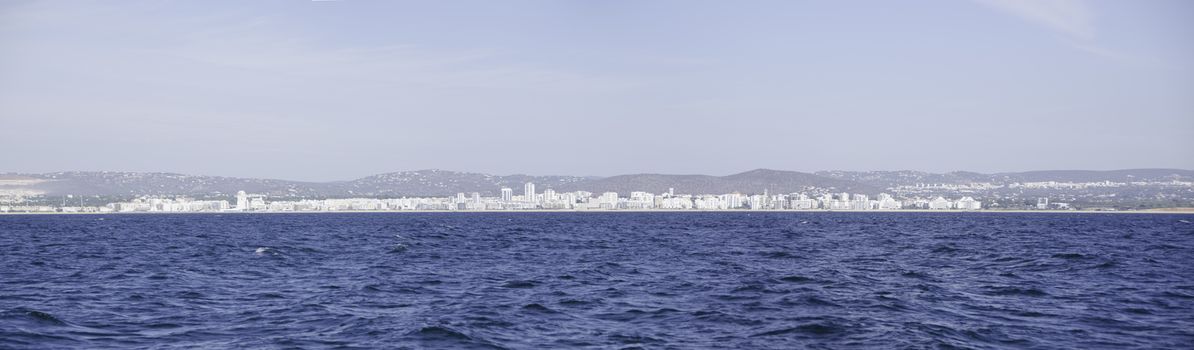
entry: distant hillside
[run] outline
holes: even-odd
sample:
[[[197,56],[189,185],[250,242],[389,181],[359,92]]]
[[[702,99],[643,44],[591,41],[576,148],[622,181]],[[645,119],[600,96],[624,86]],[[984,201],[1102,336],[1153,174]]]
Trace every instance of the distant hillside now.
[[[113,172],[62,172],[39,174],[0,174],[0,193],[97,196],[187,195],[197,197],[228,197],[240,190],[277,197],[301,198],[439,196],[478,192],[485,196],[496,196],[501,187],[511,187],[520,195],[525,182],[534,182],[539,190],[550,188],[560,192],[582,190],[598,193],[610,191],[626,194],[632,191],[664,192],[673,187],[677,193],[706,194],[740,193],[837,192],[875,194],[900,185],[985,182],[997,183],[1055,181],[1061,182],[1132,181],[1194,181],[1194,171],[1177,169],[1136,169],[1105,171],[1066,170],[987,174],[969,172],[933,173],[914,171],[824,171],[813,174],[800,172],[759,169],[727,176],[647,174],[623,175],[608,177],[497,175],[439,170],[408,171],[380,174],[349,181],[325,182],[304,182],[287,180],[201,176],[167,173]]]
[[[600,193],[610,191],[624,194],[633,191],[645,191],[655,193],[665,192],[670,188],[674,188],[677,193],[702,194],[719,194],[735,192],[750,193],[761,193],[766,190],[775,193],[786,193],[806,191],[813,188],[852,192],[877,193],[881,189],[853,181],[830,178],[802,172],[759,169],[727,176],[646,174],[624,175],[596,179],[570,184],[556,189],[565,191],[582,190]]]
[[[541,189],[548,187],[561,188],[571,184],[582,183],[593,178],[589,177],[563,176],[496,175],[438,170],[424,170],[420,171],[397,172],[375,175],[347,182],[339,189],[349,194],[376,196],[438,196],[477,192],[487,196],[497,196],[501,187],[509,187],[522,194],[522,186],[528,182],[533,182]]]
[[[281,196],[318,196],[335,191],[331,189],[335,183],[318,183],[265,179],[239,178],[211,176],[199,176],[168,173],[118,172],[58,172],[41,174],[25,174],[24,177],[45,180],[35,184],[24,186],[50,195],[61,195],[68,194],[90,196],[96,195],[110,196],[170,195],[177,194],[199,196],[219,196],[235,194],[238,190]]]
[[[932,184],[955,184],[990,181],[991,175],[969,172],[931,173],[919,171],[903,170],[899,171],[819,171],[814,174],[827,177],[864,183],[875,187],[888,188],[902,185],[923,183]]]
[[[1194,180],[1194,170],[1170,169],[1127,169],[1123,170],[1098,171],[1076,170],[1032,171],[1027,172],[1001,173],[992,175],[994,178],[1022,182],[1059,181],[1086,182],[1105,181],[1125,182],[1140,181],[1166,181],[1171,180],[1190,181]]]
[[[886,188],[900,185],[929,184],[999,183],[1020,182],[1042,182],[1047,181],[1070,182],[1088,182],[1107,181],[1120,182],[1143,181],[1164,181],[1173,180],[1190,181],[1194,180],[1194,171],[1178,169],[1128,169],[1105,171],[1069,170],[1036,171],[987,174],[967,172],[932,173],[908,170],[898,171],[824,171],[816,172],[817,175],[838,179],[859,182],[882,188]]]
[[[230,196],[241,190],[251,193],[282,197],[339,197],[362,196],[378,197],[423,196],[444,196],[464,192],[478,192],[488,196],[497,195],[501,187],[510,187],[521,193],[523,184],[529,181],[546,186],[558,186],[587,180],[593,178],[568,176],[540,176],[514,175],[504,176],[436,170],[423,170],[381,174],[350,181],[327,182],[321,183],[266,179],[201,176],[167,173],[119,172],[63,172],[40,174],[0,174],[9,180],[0,182],[0,189],[25,189],[49,195],[117,196],[168,195],[184,195],[200,197]]]

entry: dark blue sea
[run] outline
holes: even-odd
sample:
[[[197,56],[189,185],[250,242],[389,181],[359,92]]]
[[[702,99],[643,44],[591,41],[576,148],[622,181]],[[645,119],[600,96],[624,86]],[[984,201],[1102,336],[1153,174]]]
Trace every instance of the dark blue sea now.
[[[162,215],[0,215],[0,348],[187,348],[507,348],[511,349],[872,348],[1194,348],[1194,215],[1136,214],[955,213],[413,213]]]

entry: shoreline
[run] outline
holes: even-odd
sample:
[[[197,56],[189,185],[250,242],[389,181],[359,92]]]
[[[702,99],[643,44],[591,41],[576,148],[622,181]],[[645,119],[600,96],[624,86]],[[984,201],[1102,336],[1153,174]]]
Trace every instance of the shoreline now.
[[[381,213],[456,213],[460,214],[471,213],[649,213],[653,212],[664,213],[831,213],[952,213],[960,214],[993,213],[1084,214],[1187,214],[1194,215],[1194,208],[1162,208],[1160,209],[1126,210],[1032,210],[1013,209],[1003,210],[998,209],[988,210],[941,210],[919,209],[881,210],[794,210],[790,209],[768,210],[717,210],[677,209],[628,209],[606,210],[544,209],[522,210],[352,210],[330,211],[258,211],[160,212],[0,212],[0,216],[7,215],[176,215],[214,215],[283,214],[296,214]]]

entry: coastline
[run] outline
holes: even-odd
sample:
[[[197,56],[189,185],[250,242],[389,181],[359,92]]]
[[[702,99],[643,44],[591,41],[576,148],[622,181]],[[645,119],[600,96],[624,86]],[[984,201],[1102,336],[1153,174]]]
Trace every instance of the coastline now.
[[[1016,209],[952,210],[912,209],[888,210],[809,210],[778,209],[774,210],[718,210],[678,209],[629,209],[607,210],[545,209],[521,210],[352,210],[330,211],[245,211],[169,212],[148,212],[144,211],[132,212],[0,212],[0,216],[7,215],[168,215],[174,214],[187,215],[211,215],[288,214],[382,213],[455,213],[459,214],[474,213],[649,213],[653,212],[664,213],[740,213],[744,214],[757,213],[907,213],[911,214],[938,213],[972,214],[981,213],[1005,213],[1009,214],[1020,213],[1051,214],[1187,214],[1194,215],[1194,208],[1159,208],[1153,209],[1115,211],[1111,210],[1032,210]]]

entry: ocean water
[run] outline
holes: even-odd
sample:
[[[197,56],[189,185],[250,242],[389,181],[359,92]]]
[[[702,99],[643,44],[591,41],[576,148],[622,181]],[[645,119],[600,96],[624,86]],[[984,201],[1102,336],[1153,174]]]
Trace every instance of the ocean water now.
[[[0,215],[0,348],[512,348],[650,348],[1194,348],[1194,215],[994,213],[622,213],[475,213],[140,215]]]

